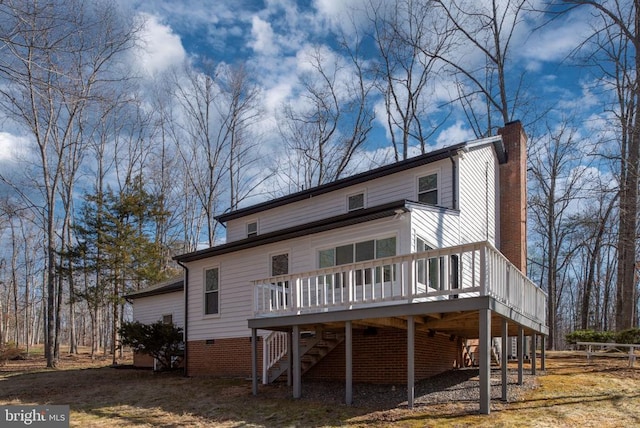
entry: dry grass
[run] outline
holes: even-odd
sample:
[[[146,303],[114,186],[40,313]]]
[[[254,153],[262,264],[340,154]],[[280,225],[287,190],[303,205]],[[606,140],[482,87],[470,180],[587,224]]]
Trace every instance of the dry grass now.
[[[286,388],[262,387],[258,397],[251,396],[251,383],[244,379],[183,378],[178,374],[155,374],[146,370],[119,369],[108,367],[109,360],[91,362],[87,355],[65,357],[56,370],[47,370],[41,357],[23,361],[12,361],[0,369],[0,404],[69,404],[71,408],[71,425],[85,427],[216,426],[227,427],[250,426],[351,426],[355,427],[376,426],[420,427],[425,426],[527,426],[612,427],[640,425],[640,368],[627,368],[627,359],[603,358],[588,364],[584,355],[556,353],[547,358],[547,372],[538,377],[538,387],[526,392],[519,401],[510,403],[492,402],[491,416],[477,415],[478,403],[454,403],[420,406],[412,410],[398,408],[379,410],[330,404],[308,399],[292,400]]]

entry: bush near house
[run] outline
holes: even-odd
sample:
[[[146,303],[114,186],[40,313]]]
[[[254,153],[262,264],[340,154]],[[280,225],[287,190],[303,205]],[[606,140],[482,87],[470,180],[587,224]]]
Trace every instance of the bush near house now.
[[[566,339],[569,344],[576,344],[576,342],[596,342],[605,343],[609,342],[625,344],[640,344],[640,328],[633,328],[631,329],[623,330],[619,332],[607,331],[583,330],[576,330],[566,335]]]
[[[174,368],[176,361],[182,358],[184,351],[184,347],[182,329],[171,324],[167,324],[160,321],[149,325],[137,322],[125,322],[119,330],[122,346],[129,346],[136,352],[144,353],[149,355],[156,359],[160,365],[159,370],[166,370]]]

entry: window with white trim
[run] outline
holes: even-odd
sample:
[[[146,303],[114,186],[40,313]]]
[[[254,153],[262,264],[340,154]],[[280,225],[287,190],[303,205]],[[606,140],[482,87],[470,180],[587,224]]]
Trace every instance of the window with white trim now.
[[[205,269],[205,315],[215,314],[219,314],[219,268],[216,268]]]
[[[172,318],[172,314],[167,314],[162,316],[162,323],[165,324],[173,324]]]
[[[418,201],[426,204],[437,205],[438,203],[438,174],[434,173],[426,176],[418,177]]]
[[[363,191],[362,193],[352,194],[354,195],[349,195],[347,198],[347,207],[349,212],[357,210],[364,209],[365,207],[365,196]]]
[[[353,244],[344,245],[319,251],[319,268],[336,266],[387,257],[396,255],[396,236],[392,237],[374,240],[363,241]]]
[[[282,253],[280,254],[275,254],[271,255],[271,276],[287,275],[289,272],[289,253]],[[275,290],[271,290],[271,300],[273,303],[281,306],[288,305],[290,301],[289,294],[289,281],[279,281],[273,285],[278,286],[279,291],[276,298]]]
[[[255,222],[251,222],[246,224],[247,237],[253,237],[258,235],[258,224],[256,220]]]
[[[283,253],[281,254],[276,254],[271,256],[271,275],[274,276],[285,275],[289,273],[289,253]]]

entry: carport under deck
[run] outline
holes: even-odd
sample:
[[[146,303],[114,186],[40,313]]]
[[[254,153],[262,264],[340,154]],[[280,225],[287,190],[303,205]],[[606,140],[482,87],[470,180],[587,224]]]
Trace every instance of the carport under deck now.
[[[300,342],[302,331],[330,330],[344,334],[345,358],[345,402],[352,403],[353,343],[353,330],[362,327],[389,327],[406,330],[408,406],[413,407],[415,376],[415,333],[421,331],[436,332],[458,337],[479,339],[480,397],[480,413],[490,413],[490,373],[492,337],[502,337],[502,361],[507,362],[507,337],[518,336],[519,381],[523,380],[524,336],[546,336],[546,295],[488,243],[476,243],[348,265],[306,273],[264,279],[254,283],[256,317],[248,321],[252,330],[253,392],[257,394],[258,377],[257,342],[258,330],[290,332],[287,346],[294,399],[302,396],[302,380]],[[507,364],[502,364],[503,399],[507,398]],[[536,368],[535,351],[532,355],[532,371]],[[266,354],[268,345],[264,343],[263,348]]]

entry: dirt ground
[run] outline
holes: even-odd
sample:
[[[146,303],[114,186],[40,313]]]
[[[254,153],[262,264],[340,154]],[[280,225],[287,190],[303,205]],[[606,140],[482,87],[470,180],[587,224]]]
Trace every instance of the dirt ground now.
[[[290,399],[290,390],[285,386],[261,386],[257,397],[251,396],[251,382],[247,379],[186,378],[177,373],[154,374],[149,370],[131,369],[129,359],[122,360],[119,368],[110,367],[111,358],[92,361],[87,353],[64,356],[56,369],[46,369],[43,357],[35,356],[23,361],[10,361],[0,369],[0,405],[39,404],[68,404],[71,409],[71,426],[86,427],[181,427],[185,426],[200,427],[214,426],[229,427],[291,427],[372,426],[379,427],[470,426],[603,427],[640,426],[640,363],[633,368],[628,367],[628,359],[609,356],[587,362],[584,353],[557,352],[547,354],[546,370],[529,379],[527,387],[510,397],[510,403],[492,400],[491,415],[478,415],[478,402],[472,400],[418,402],[414,409],[407,409],[406,402],[378,401],[376,405],[363,399],[351,406],[340,404],[340,391],[324,390],[331,398],[313,393],[315,386],[303,383],[303,399]],[[354,392],[364,397],[368,391],[367,387],[355,385]],[[511,375],[516,368],[510,366]],[[389,391],[397,391],[391,385]]]

